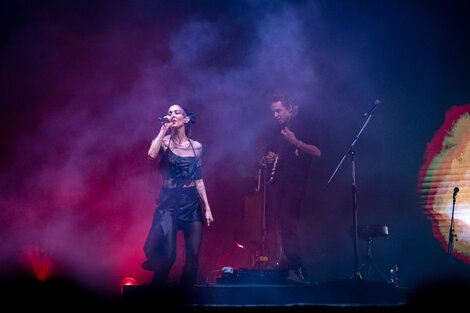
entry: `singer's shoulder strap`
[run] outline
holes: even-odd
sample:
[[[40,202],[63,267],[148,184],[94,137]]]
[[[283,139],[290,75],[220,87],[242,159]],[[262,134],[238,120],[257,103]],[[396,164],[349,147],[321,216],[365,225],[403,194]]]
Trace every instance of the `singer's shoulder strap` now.
[[[191,148],[192,148],[193,153],[195,157],[199,160],[201,159],[203,151],[203,147],[201,143],[195,140],[191,139],[189,139]]]

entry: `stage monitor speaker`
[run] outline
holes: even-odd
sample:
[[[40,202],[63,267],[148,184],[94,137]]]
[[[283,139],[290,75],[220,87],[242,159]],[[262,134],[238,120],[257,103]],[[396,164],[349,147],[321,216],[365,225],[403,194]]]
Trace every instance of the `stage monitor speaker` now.
[[[276,270],[258,270],[243,268],[238,269],[234,269],[233,272],[227,275],[223,275],[215,281],[218,284],[284,284],[286,279],[287,272],[284,270],[274,269]]]

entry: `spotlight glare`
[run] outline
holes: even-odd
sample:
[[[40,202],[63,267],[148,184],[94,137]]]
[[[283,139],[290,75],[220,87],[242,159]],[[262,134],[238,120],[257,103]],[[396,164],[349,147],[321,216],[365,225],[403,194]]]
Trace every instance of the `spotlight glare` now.
[[[135,279],[131,277],[127,277],[122,280],[121,285],[124,286],[137,285],[137,283]]]

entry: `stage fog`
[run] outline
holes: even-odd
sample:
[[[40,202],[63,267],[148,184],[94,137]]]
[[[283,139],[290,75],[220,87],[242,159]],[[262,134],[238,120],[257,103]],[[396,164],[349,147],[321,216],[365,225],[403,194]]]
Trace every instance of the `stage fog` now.
[[[77,3],[54,1],[35,3],[21,2],[2,6],[1,85],[1,124],[0,255],[2,280],[7,281],[26,273],[39,279],[64,278],[97,291],[119,292],[122,279],[132,277],[139,283],[149,283],[152,274],[139,267],[145,259],[142,248],[152,220],[159,183],[151,173],[147,150],[160,127],[159,119],[171,104],[182,103],[197,115],[191,135],[204,144],[203,174],[215,221],[204,230],[199,276],[200,282],[211,282],[223,267],[253,267],[253,250],[239,248],[240,234],[260,228],[259,220],[247,220],[247,210],[252,210],[259,166],[259,139],[273,122],[264,94],[273,87],[289,90],[317,128],[322,157],[312,168],[308,195],[304,203],[300,228],[305,265],[312,283],[348,279],[354,271],[354,250],[350,231],[353,221],[351,158],[347,157],[328,186],[328,180],[365,122],[364,116],[377,100],[381,101],[354,148],[359,224],[388,225],[389,235],[373,241],[374,262],[388,278],[392,267],[399,266],[401,285],[413,287],[444,274],[448,257],[419,201],[418,181],[427,145],[444,122],[447,110],[470,103],[468,30],[461,7],[436,3],[422,7],[403,1],[328,3],[321,1],[234,1],[230,2],[180,1],[88,1]],[[172,276],[177,279],[185,253],[181,245]],[[470,268],[464,258],[455,259],[455,267],[464,274]],[[359,239],[359,262],[365,262],[367,243]],[[372,279],[382,279],[377,272]]]

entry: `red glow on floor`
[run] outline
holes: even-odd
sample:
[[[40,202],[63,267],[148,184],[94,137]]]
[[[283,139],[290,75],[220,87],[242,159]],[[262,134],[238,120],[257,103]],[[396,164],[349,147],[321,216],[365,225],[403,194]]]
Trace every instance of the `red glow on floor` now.
[[[43,251],[42,251],[37,247],[30,247],[24,251],[23,260],[23,264],[30,269],[33,273],[36,279],[42,281],[46,281],[52,277],[52,261],[50,257]]]

